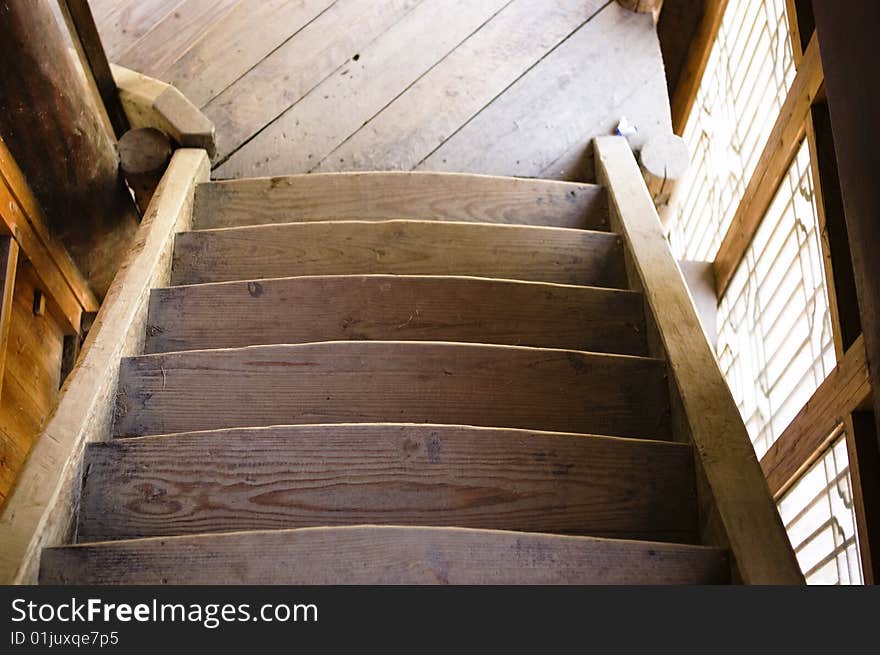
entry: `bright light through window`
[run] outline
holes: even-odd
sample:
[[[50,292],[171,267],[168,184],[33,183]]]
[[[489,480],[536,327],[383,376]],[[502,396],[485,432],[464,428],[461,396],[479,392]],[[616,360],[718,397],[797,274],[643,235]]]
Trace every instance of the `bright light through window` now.
[[[777,504],[806,580],[811,584],[863,584],[856,528],[852,486],[850,478],[845,440],[842,436],[815,465],[811,467]]]

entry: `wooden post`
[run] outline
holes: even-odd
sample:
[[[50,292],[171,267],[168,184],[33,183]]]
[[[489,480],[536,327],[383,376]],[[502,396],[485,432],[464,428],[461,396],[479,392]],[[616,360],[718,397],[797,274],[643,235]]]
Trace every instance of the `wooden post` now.
[[[0,60],[3,64],[0,74],[0,133],[45,211],[50,229],[64,244],[98,296],[103,297],[129,246],[137,226],[137,213],[132,199],[121,178],[113,137],[106,132],[100,113],[77,66],[75,55],[68,45],[47,0],[12,0],[0,4]]]
[[[623,7],[629,10],[640,13],[649,13],[653,15],[655,23],[659,20],[660,13],[663,5],[663,0],[618,0],[618,3]]]
[[[841,3],[834,0],[813,0],[813,6],[825,78],[826,92],[832,128],[847,229],[855,277],[859,308],[871,382],[874,390],[880,388],[880,261],[875,252],[880,239],[880,196],[877,192],[875,178],[880,166],[880,137],[875,122],[880,113],[880,85],[875,76],[865,75],[865,63],[876,60],[876,34],[880,26],[880,3]],[[880,418],[880,394],[874,392],[875,420]]]

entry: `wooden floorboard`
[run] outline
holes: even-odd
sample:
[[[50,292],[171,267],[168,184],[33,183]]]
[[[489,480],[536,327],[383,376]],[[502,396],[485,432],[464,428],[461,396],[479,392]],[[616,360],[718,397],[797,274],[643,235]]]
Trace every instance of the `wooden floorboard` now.
[[[374,274],[411,275],[458,275],[617,288],[628,288],[621,243],[617,235],[611,233],[548,227],[395,220],[391,221],[342,221],[293,223],[186,232],[176,236],[172,277],[173,285],[309,275]]]
[[[353,73],[368,56],[372,60],[376,41],[416,10],[422,0],[384,0],[366,5],[358,0],[338,0],[293,37],[204,106],[205,114],[216,124],[218,147],[217,162],[221,162],[246,144],[240,162],[252,162],[249,157],[259,153],[259,144],[267,144],[265,157],[274,156],[272,148],[289,148],[294,141],[298,143],[305,134],[327,130],[338,131],[336,126],[349,114],[347,103],[351,92]],[[301,113],[309,104],[315,106],[329,101],[333,79],[343,86],[334,90],[334,98],[322,121],[301,123]],[[314,93],[304,107],[293,112],[292,107]],[[230,162],[225,177],[232,176],[229,172],[236,163]],[[323,83],[325,92],[314,90]],[[381,90],[374,86],[375,91],[381,95]],[[268,168],[261,162],[260,169]]]
[[[362,526],[251,532],[96,543],[44,550],[40,573],[41,584],[698,584],[726,583],[725,558],[719,550],[700,546],[461,528],[419,528]]]
[[[339,525],[441,525],[694,543],[697,538],[697,510],[693,479],[693,455],[689,445],[648,440],[442,425],[356,424],[347,425],[284,426],[116,440],[89,446],[85,464],[88,471],[80,504],[77,538],[80,542],[156,536]]]
[[[425,0],[363,49],[357,61],[351,60],[308,92],[291,107],[239,149],[217,168],[218,177],[241,177],[284,174],[309,170],[399,95],[500,11],[510,0]],[[323,120],[332,114],[333,121]]]
[[[637,149],[651,135],[672,130],[662,59],[654,26],[647,15],[634,14],[607,0],[386,0],[186,0],[92,1],[93,10],[111,57],[176,84],[216,123],[219,157],[215,161],[215,178],[341,170],[445,170],[581,181],[595,179],[590,142],[595,135],[610,134],[623,117],[639,129],[632,142]]]
[[[631,291],[462,277],[378,276],[305,277],[173,287],[152,291],[145,347],[147,353],[234,347],[263,344],[304,343],[335,340],[408,340],[473,342],[544,347],[638,355],[647,354],[642,295]]]
[[[400,421],[504,427],[664,439],[669,437],[668,402],[664,363],[657,359],[523,347],[427,342],[348,341],[298,345],[281,345],[149,355],[122,360],[114,435],[132,436],[235,427],[257,427],[266,425]]]

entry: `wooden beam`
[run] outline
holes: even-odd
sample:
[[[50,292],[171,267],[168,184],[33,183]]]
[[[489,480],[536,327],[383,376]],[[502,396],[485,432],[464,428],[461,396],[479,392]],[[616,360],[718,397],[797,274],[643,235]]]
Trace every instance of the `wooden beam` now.
[[[120,174],[113,136],[107,133],[102,115],[93,99],[74,52],[69,47],[48,0],[30,0],[26,2],[0,2],[0,58],[3,62],[3,73],[0,77],[0,134],[26,176],[29,185],[45,212],[49,228],[66,247],[98,296],[106,292],[137,228],[138,215]]]
[[[122,357],[139,353],[145,328],[149,289],[167,284],[170,276],[171,250],[175,233],[188,228],[191,220],[192,195],[196,183],[208,180],[209,164],[204,151],[183,149],[176,152],[139,229],[136,239],[109,292],[85,343],[80,360],[63,387],[56,411],[49,420],[27,461],[0,517],[0,581],[4,584],[36,582],[40,553],[44,547],[68,542],[79,491],[82,455],[87,442],[107,439],[114,410],[120,361]]]
[[[728,3],[728,0],[706,0],[702,19],[688,51],[687,59],[672,97],[671,106],[673,133],[682,135],[692,108]]]
[[[0,297],[0,395],[2,395],[2,387],[5,374],[5,363],[12,313],[13,292],[18,261],[18,245],[14,238],[8,235],[0,237],[0,289],[2,289],[2,297]]]
[[[707,340],[679,269],[665,240],[659,218],[627,141],[619,137],[602,137],[595,140],[599,179],[607,188],[611,210],[611,225],[623,238],[630,257],[632,276],[631,283],[641,287],[666,355],[672,383],[683,410],[679,423],[690,436],[697,458],[697,468],[706,482],[714,509],[712,515],[719,530],[709,529],[705,538],[716,544],[728,546],[736,568],[745,584],[803,584],[803,577],[736,404],[716,361],[714,351]]]
[[[822,84],[823,75],[817,40],[813,38],[808,47],[794,81],[731,223],[715,258],[716,277],[720,299],[723,295],[764,217],[805,135],[805,121]]]
[[[776,498],[780,497],[791,485],[822,453],[839,434],[838,430],[849,414],[870,403],[871,393],[863,339],[859,338],[762,458],[761,465],[766,475],[770,489]]]
[[[0,138],[0,176],[7,186],[28,224],[17,225],[16,229],[23,232],[32,233],[34,239],[47,254],[53,265],[59,272],[82,308],[88,312],[97,312],[99,303],[82,273],[76,265],[62,243],[51,233],[43,210],[26,181],[24,175],[13,158],[4,141]],[[22,245],[26,255],[33,261],[36,257],[27,246]],[[11,224],[7,223],[8,229],[13,230]]]
[[[78,53],[82,61],[85,74],[91,77],[106,112],[116,138],[120,138],[129,128],[128,122],[118,95],[115,81],[87,0],[58,0],[58,4]]]

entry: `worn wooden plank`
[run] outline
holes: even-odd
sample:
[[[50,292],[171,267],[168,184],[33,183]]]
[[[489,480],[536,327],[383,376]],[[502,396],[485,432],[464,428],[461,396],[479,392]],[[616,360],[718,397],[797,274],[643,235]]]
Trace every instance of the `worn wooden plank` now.
[[[5,374],[5,363],[9,333],[12,317],[12,305],[19,250],[17,242],[10,236],[0,236],[0,295],[0,335],[0,397],[2,397],[2,387]]]
[[[182,0],[117,0],[111,3],[101,3],[94,7],[93,11],[107,55],[111,61],[116,61],[132,42],[140,38],[180,4]]]
[[[714,353],[703,332],[695,307],[690,299],[680,271],[666,243],[657,213],[627,141],[618,137],[604,137],[596,140],[601,178],[608,188],[612,214],[612,225],[619,229],[628,249],[637,283],[643,290],[666,355],[676,394],[683,410],[683,423],[696,449],[698,470],[706,481],[721,534],[707,534],[717,543],[728,542],[737,571],[745,583],[804,583],[802,575],[736,404],[718,366]]]
[[[346,82],[351,68],[363,57],[374,56],[365,50],[373,48],[376,39],[408,15],[423,0],[384,0],[367,4],[357,0],[337,0],[269,55],[204,106],[205,111],[217,125],[220,134],[219,153],[222,161],[261,132],[323,82],[333,76],[342,77]],[[353,89],[345,89],[345,98],[338,98],[330,111],[334,121],[319,120],[326,124],[333,124],[344,112],[338,112],[338,102],[348,102],[348,95]],[[297,126],[280,136],[296,134],[299,143],[301,129]],[[218,176],[228,176],[218,170]]]
[[[494,16],[510,0],[484,0],[478,3],[467,0],[424,0],[372,42],[362,48],[357,61],[352,59],[326,77],[281,115],[232,154],[217,170],[220,177],[240,177],[258,175],[275,175],[308,171],[348,137]],[[229,149],[220,141],[221,156]],[[327,115],[333,115],[333,121],[322,120]]]
[[[824,79],[819,52],[818,43],[814,37],[807,49],[785,101],[730,225],[715,257],[716,278],[719,298],[723,295],[761,223],[805,135],[805,122]]]
[[[605,191],[597,185],[449,173],[411,172],[361,172],[301,175],[211,182],[197,186],[194,213],[194,229],[200,229],[317,220],[376,220],[405,219],[467,221],[490,223],[507,223],[607,230],[607,204]]]
[[[264,59],[271,59],[274,51],[283,49],[283,44],[333,4],[335,0],[240,0],[233,8],[212,26],[202,32],[187,51],[163,71],[162,78],[182,89],[186,96],[199,107],[204,107],[208,102],[246,74]]]
[[[833,441],[832,434],[848,415],[860,408],[869,408],[872,395],[863,337],[859,337],[763,457],[761,463],[771,490],[776,497],[781,496],[801,472],[805,471],[823,452],[825,447]]]
[[[469,342],[546,347],[637,355],[646,355],[644,319],[641,294],[630,291],[475,278],[377,275],[305,277],[173,287],[152,291],[145,347],[146,353],[335,340],[405,340]]]
[[[201,35],[235,6],[239,0],[183,0],[143,35],[118,55],[118,63],[146,75],[165,79],[166,70],[197,41]]]
[[[315,162],[311,170],[324,171],[351,170],[378,170],[392,166],[396,169],[407,170],[413,168],[446,139],[483,108],[605,5],[605,0],[515,0],[500,11],[496,17],[467,39],[408,89],[319,162]]]
[[[42,547],[64,543],[69,538],[80,485],[81,458],[86,442],[105,439],[109,432],[120,357],[142,351],[149,289],[168,283],[173,233],[188,227],[194,183],[207,179],[209,171],[204,151],[177,150],[142,223],[129,255],[116,278],[89,333],[78,363],[66,381],[56,408],[38,440],[0,517],[0,583],[35,583]]]
[[[114,433],[122,437],[221,428],[292,424],[403,421],[523,428],[665,439],[669,434],[666,415],[668,403],[662,361],[654,359],[523,347],[429,342],[375,342],[361,341],[290,345],[253,346],[248,348],[149,355],[122,360]]]
[[[98,543],[51,549],[44,552],[40,582],[46,584],[513,584],[703,584],[725,582],[723,555],[716,549],[687,545],[458,528],[358,526],[253,532]]]
[[[337,221],[281,224],[189,232],[178,235],[174,246],[173,285],[308,275],[365,274],[459,275],[623,288],[626,286],[619,240],[613,233],[542,227],[425,221]]]
[[[418,169],[588,180],[594,177],[591,142],[596,135],[612,134],[623,116],[638,127],[638,133],[631,138],[634,147],[639,148],[653,135],[672,131],[662,58],[651,16],[629,12],[615,3],[611,3],[542,60],[420,163]]]
[[[79,514],[78,542],[155,536],[357,524],[459,526],[694,543],[697,537],[691,447],[683,444],[580,435],[442,425],[353,424],[273,427],[118,440],[90,446],[86,462],[88,469]]]

